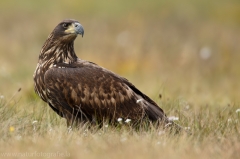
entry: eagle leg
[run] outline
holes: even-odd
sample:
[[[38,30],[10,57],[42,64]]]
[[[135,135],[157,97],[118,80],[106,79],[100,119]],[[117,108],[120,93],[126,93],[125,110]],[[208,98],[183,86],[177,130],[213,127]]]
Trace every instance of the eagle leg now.
[[[90,121],[89,117],[82,111],[80,107],[79,108],[78,110],[74,109],[73,108],[72,112],[69,112],[67,111],[63,113],[63,117],[67,120],[67,126],[69,127],[78,126],[76,127],[80,126],[81,123],[86,123]]]

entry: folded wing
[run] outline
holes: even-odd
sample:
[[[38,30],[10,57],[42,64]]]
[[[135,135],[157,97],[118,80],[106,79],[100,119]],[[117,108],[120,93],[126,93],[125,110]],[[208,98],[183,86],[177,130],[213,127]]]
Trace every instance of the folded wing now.
[[[75,116],[84,120],[104,119],[108,119],[115,121],[119,118],[131,119],[136,121],[144,118],[148,118],[153,121],[167,119],[162,109],[153,101],[125,79],[95,64],[86,61],[70,64],[59,64],[47,71],[44,77],[44,81],[46,85],[46,90],[49,101],[48,100],[49,105],[63,114]]]

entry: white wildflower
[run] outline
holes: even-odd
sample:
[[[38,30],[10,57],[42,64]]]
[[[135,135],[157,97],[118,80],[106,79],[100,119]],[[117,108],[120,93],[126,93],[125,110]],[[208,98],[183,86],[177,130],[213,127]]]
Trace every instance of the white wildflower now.
[[[240,108],[236,110],[236,113],[240,113]]]
[[[15,138],[17,139],[15,140],[21,140],[22,138],[22,136],[21,135],[17,135]]]
[[[185,107],[186,110],[189,110],[190,108],[189,104],[188,106],[187,104]]]
[[[125,142],[127,139],[128,138],[124,137],[120,139],[121,142]]]
[[[5,97],[2,95],[1,94],[0,99],[3,99]]]
[[[143,99],[139,99],[135,102],[138,103],[139,103],[143,101]]]
[[[179,120],[179,117],[171,116],[167,118],[171,121],[175,121]]]
[[[131,119],[127,119],[126,118],[125,123],[130,123],[131,121]]]
[[[201,59],[206,60],[210,58],[212,54],[212,52],[211,48],[210,48],[206,46],[202,48],[201,49],[199,53]]]
[[[85,129],[83,133],[84,137],[87,137],[88,135],[88,129]],[[72,129],[71,128],[71,130],[72,130]]]
[[[117,43],[118,44],[122,47],[126,47],[131,45],[131,35],[129,31],[127,30],[121,32],[117,35],[116,39]]]
[[[165,134],[165,131],[159,131],[158,134],[159,136]]]
[[[192,129],[190,128],[192,127],[186,127],[183,129],[188,130]]]
[[[108,128],[108,124],[107,123],[104,127]]]
[[[122,122],[122,118],[118,118],[117,120],[118,122]]]
[[[230,123],[231,121],[232,123],[232,119],[230,117],[227,121]]]
[[[50,127],[48,131],[51,132],[52,132],[53,129],[51,128]]]
[[[39,121],[35,120],[31,123],[34,124],[38,122]]]

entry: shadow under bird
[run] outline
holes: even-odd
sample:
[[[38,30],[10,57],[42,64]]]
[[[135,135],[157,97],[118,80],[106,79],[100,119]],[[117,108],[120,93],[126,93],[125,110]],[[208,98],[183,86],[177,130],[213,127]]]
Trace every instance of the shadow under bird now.
[[[157,122],[169,125],[169,124],[176,125],[176,124],[169,120],[162,109],[150,98],[139,90],[131,83],[126,79],[92,62],[83,60],[77,57],[74,50],[74,41],[78,35],[84,36],[84,30],[81,24],[75,20],[68,19],[63,21],[58,24],[49,36],[44,44],[40,53],[37,66],[33,76],[34,78],[34,84],[36,93],[60,116],[66,118],[68,126],[72,126],[74,123],[78,124],[84,122],[92,122],[108,120],[110,122],[116,123],[119,117],[123,119],[123,120],[130,119],[132,123],[139,123],[142,121]]]

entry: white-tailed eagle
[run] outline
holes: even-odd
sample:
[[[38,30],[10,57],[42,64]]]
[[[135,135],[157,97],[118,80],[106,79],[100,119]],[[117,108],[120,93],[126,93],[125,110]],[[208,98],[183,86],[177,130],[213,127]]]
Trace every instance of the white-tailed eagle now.
[[[126,79],[94,63],[78,58],[74,50],[74,41],[78,34],[84,36],[84,30],[81,24],[75,20],[65,20],[58,24],[49,36],[43,46],[39,56],[39,60],[34,75],[35,92],[40,96],[43,101],[47,102],[52,109],[60,116],[66,118],[68,126],[70,126],[75,122],[96,122],[107,120],[111,122],[116,122],[118,118],[127,119],[131,119],[131,123],[137,123],[144,120],[155,122],[162,122],[166,124],[172,123],[167,117],[162,109],[152,100],[146,95],[139,90],[131,83]]]

